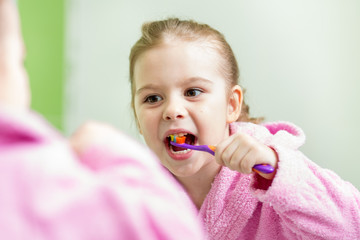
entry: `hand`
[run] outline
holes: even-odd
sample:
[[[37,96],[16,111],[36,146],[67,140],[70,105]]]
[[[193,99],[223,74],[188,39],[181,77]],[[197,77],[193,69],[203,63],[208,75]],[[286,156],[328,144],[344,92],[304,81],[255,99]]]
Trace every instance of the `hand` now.
[[[75,153],[79,158],[82,161],[89,150],[95,149],[100,150],[110,158],[110,156],[127,158],[131,159],[135,162],[140,161],[142,165],[149,167],[155,166],[159,162],[154,160],[156,155],[151,154],[149,150],[145,146],[108,124],[94,121],[88,121],[78,128],[75,132],[69,139],[70,145]],[[98,166],[105,166],[113,163],[109,162],[97,162]],[[108,158],[103,156],[99,160],[104,161]]]
[[[18,109],[28,109],[30,102],[30,94],[27,75],[23,65],[24,55],[24,46],[21,34],[19,19],[17,9],[12,0],[0,0],[0,104],[12,107]]]
[[[94,147],[98,147],[105,148],[109,151],[114,153],[123,154],[130,148],[135,147],[136,143],[130,143],[132,142],[129,137],[119,131],[112,126],[108,124],[95,121],[88,121],[83,124],[70,136],[69,141],[71,146],[76,154],[80,156],[90,148]],[[128,147],[121,147],[121,142]],[[132,151],[137,152],[136,149],[132,149]]]
[[[231,169],[245,174],[249,174],[253,172],[252,169],[254,165],[259,164],[269,164],[274,167],[275,171],[272,174],[258,173],[263,177],[267,179],[273,179],[275,175],[278,160],[277,155],[274,150],[267,146],[259,142],[255,139],[247,134],[241,133],[236,134],[232,135],[217,145],[216,150],[215,157],[217,162],[221,165],[223,165]]]

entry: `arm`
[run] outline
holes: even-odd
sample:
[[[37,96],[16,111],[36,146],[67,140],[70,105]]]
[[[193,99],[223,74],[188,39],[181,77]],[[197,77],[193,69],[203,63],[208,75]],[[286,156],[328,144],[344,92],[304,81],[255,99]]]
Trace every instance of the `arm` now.
[[[349,183],[344,181],[332,171],[321,168],[307,158],[297,149],[305,138],[301,130],[293,125],[285,125],[274,124],[272,125],[266,125],[272,135],[262,139],[267,139],[266,144],[275,150],[279,158],[277,174],[271,183],[259,178],[253,183],[253,191],[256,197],[267,205],[272,207],[280,217],[283,228],[289,237],[295,238],[296,237],[312,239],[360,239],[360,194],[358,190]]]

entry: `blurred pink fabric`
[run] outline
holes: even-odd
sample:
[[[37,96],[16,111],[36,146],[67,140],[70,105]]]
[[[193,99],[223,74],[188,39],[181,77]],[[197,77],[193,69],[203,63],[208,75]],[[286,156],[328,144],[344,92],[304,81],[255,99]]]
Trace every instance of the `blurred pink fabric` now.
[[[41,117],[34,113],[27,113],[10,111],[0,106],[0,238],[13,240],[20,239],[63,239],[68,240],[105,239],[203,239],[202,227],[197,219],[196,211],[188,198],[183,195],[183,190],[167,172],[160,165],[157,160],[148,150],[125,135],[119,137],[120,145],[124,150],[122,154],[122,148],[114,152],[95,146],[87,151],[82,159],[78,159],[73,153],[64,138],[56,131]]]
[[[250,135],[275,150],[279,159],[278,168],[275,178],[271,181],[265,179],[256,174],[246,175],[236,172],[224,167],[216,177],[208,194],[200,210],[199,216],[202,218],[210,239],[304,239],[343,239],[360,239],[360,192],[348,182],[344,181],[332,171],[321,168],[304,156],[298,149],[305,142],[305,136],[302,130],[293,124],[285,122],[273,122],[262,126],[249,123],[235,123],[231,125],[231,134],[242,132]]]

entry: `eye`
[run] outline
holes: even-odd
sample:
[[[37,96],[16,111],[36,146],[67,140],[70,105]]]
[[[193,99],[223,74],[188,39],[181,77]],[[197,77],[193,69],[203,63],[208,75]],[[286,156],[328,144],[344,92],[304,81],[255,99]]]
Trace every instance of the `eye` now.
[[[191,97],[195,97],[201,94],[202,92],[203,94],[203,91],[199,89],[193,88],[191,89],[189,89],[185,91],[185,96]]]
[[[151,96],[147,96],[144,101],[146,103],[148,103],[153,104],[158,102],[162,100],[162,97],[161,97],[157,95],[149,95]]]

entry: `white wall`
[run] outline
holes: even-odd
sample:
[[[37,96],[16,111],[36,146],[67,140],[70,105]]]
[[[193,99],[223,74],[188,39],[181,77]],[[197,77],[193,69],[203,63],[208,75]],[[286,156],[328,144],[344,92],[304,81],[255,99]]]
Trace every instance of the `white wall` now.
[[[131,47],[139,37],[141,24],[147,20],[153,20],[171,16],[194,19],[198,21],[207,23],[224,33],[236,54],[240,67],[242,84],[247,90],[247,100],[250,105],[253,115],[265,116],[269,121],[280,120],[291,121],[302,127],[307,135],[307,143],[301,148],[304,153],[321,166],[333,170],[360,189],[360,128],[359,124],[360,114],[360,9],[360,1],[356,0],[254,0],[223,0],[184,0],[180,1],[158,0],[149,1],[131,0],[68,0],[67,39],[67,84],[65,129],[69,135],[80,123],[89,118],[107,121],[133,136],[138,137],[130,107],[130,91],[128,81],[128,55]]]

